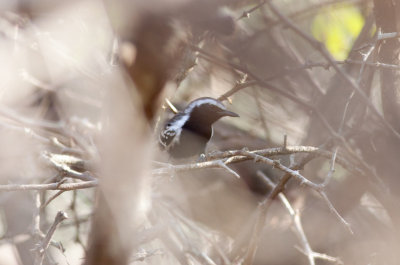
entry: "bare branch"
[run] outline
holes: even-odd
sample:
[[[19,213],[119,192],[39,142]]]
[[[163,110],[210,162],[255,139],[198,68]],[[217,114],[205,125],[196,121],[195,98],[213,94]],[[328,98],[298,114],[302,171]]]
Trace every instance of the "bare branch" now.
[[[305,233],[302,225],[299,211],[294,209],[293,208],[288,200],[282,192],[278,194],[279,198],[284,205],[287,209],[289,213],[292,218],[297,236],[303,247],[304,248],[300,251],[307,256],[310,265],[315,265],[315,259],[321,255],[322,256],[330,257],[332,260],[327,259],[327,260],[337,262],[338,260],[337,258],[331,257],[325,254],[321,254],[313,251]],[[268,185],[273,189],[276,185],[264,174],[258,170],[257,175],[263,178]]]
[[[35,184],[14,184],[0,185],[0,191],[16,191],[37,190],[61,190],[65,191],[70,190],[84,189],[96,187],[98,186],[98,181],[96,178],[96,180],[80,182],[76,183],[63,183]]]
[[[63,221],[68,218],[67,214],[63,211],[59,211],[56,216],[54,221],[50,228],[45,237],[37,248],[37,253],[38,251],[35,261],[34,265],[41,265],[43,262],[45,252],[47,249],[49,245],[55,231],[58,225]]]
[[[341,165],[345,169],[358,175],[364,175],[364,173],[359,169],[346,160],[330,152],[315,147],[307,146],[285,146],[287,147],[274,148],[259,150],[248,151],[244,150],[235,150],[220,152],[215,152],[207,155],[207,158],[211,161],[180,165],[176,165],[166,164],[168,165],[153,170],[152,172],[153,176],[169,174],[175,172],[181,172],[207,168],[216,168],[221,167],[221,162],[225,165],[253,159],[256,162],[262,162],[270,165],[291,175],[296,177],[303,184],[309,186],[314,189],[319,190],[324,188],[324,184],[316,184],[303,177],[296,171],[282,165],[279,161],[267,158],[268,157],[280,155],[286,155],[300,153],[306,153],[327,158],[332,160],[333,156],[336,162]]]
[[[316,153],[311,153],[295,165],[289,169],[280,164],[279,161],[268,159],[256,154],[251,154],[253,157],[269,164],[273,163],[272,164],[286,173],[279,181],[274,188],[268,195],[259,205],[257,209],[258,215],[255,224],[253,228],[252,235],[248,246],[247,251],[243,259],[243,264],[252,264],[258,247],[258,243],[260,239],[261,233],[264,226],[268,210],[271,205],[273,201],[284,189],[287,182],[293,177],[297,177],[301,183],[308,185],[311,188],[319,191],[324,187],[320,184],[316,184],[306,179],[299,174],[298,170],[304,167],[304,165],[310,161],[315,157]],[[343,222],[344,219],[338,214],[340,216],[339,220],[351,231],[349,226],[348,226],[347,222]],[[328,205],[333,207],[328,199]]]
[[[40,206],[41,210],[42,209],[49,205],[50,203],[51,202],[65,192],[64,190],[61,190],[59,191],[50,197],[45,203]]]
[[[329,199],[326,194],[325,191],[321,190],[317,190],[318,194],[319,193],[326,203],[331,211],[340,221],[348,231],[352,234],[354,234],[353,230],[352,230],[351,226],[338,212],[335,207],[334,207]]]

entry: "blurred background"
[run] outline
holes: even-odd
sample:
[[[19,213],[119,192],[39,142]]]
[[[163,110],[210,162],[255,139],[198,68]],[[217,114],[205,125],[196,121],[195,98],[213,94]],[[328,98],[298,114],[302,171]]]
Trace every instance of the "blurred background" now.
[[[398,29],[400,25],[400,0],[309,0],[297,1],[201,0],[97,1],[2,0],[0,7],[0,265],[35,264],[349,264],[357,265],[400,264],[400,163],[400,77]],[[228,109],[240,114],[240,118],[225,118],[215,123],[213,136],[206,149],[206,161],[227,163],[228,168],[220,165],[208,166],[196,157],[174,162],[158,148],[158,135],[165,121],[175,113],[172,105],[181,110],[192,100],[204,96],[220,99]],[[277,160],[281,166],[296,170],[315,185],[310,185],[258,159],[241,155],[242,162],[226,162],[232,154],[221,156],[220,152],[230,150],[267,150],[262,156]],[[267,152],[271,148],[281,148],[273,155]],[[273,188],[280,182],[281,190]]]

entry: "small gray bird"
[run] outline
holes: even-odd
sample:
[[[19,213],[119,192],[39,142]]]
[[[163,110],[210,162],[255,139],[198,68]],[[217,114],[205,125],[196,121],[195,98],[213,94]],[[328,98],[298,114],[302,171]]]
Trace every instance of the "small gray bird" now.
[[[207,97],[202,97],[190,102],[184,110],[178,113],[167,122],[159,136],[159,141],[160,147],[168,152],[170,156],[176,159],[188,158],[197,155],[204,154],[206,146],[213,133],[212,124],[224,116],[239,117],[239,115],[233,112],[227,110],[225,106],[219,101],[213,98]]]

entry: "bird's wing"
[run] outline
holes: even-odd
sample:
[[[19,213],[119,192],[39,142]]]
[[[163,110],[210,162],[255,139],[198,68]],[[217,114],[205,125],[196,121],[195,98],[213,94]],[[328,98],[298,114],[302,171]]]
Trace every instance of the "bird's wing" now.
[[[185,123],[189,117],[188,115],[181,112],[177,114],[174,117],[168,121],[164,128],[161,132],[159,137],[159,141],[161,148],[166,149],[168,150],[175,142],[179,142],[179,136],[182,130],[182,127]]]
[[[160,134],[159,138],[159,142],[162,148],[164,149],[168,149],[168,145],[169,146],[176,135],[176,131],[171,129],[164,129]]]

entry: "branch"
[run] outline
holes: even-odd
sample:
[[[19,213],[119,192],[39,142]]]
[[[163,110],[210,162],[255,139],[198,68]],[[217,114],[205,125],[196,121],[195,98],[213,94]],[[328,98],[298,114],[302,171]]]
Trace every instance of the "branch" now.
[[[52,237],[58,225],[63,221],[68,218],[67,214],[63,211],[59,211],[57,214],[53,223],[45,237],[37,248],[37,255],[35,259],[35,265],[40,265],[43,263],[45,251],[46,251],[50,243]]]
[[[272,203],[279,193],[283,191],[287,182],[294,176],[295,177],[299,175],[296,171],[304,167],[311,160],[316,157],[316,153],[310,153],[310,154],[288,170],[286,174],[281,178],[275,187],[262,202],[258,205],[258,215],[253,230],[252,234],[247,251],[243,260],[243,264],[253,264],[254,257],[258,247],[258,243],[260,239],[261,233],[265,223],[268,210]],[[314,185],[318,185],[311,182],[310,184],[308,179],[305,183],[309,184],[309,187],[313,188]],[[318,191],[322,187],[317,187]],[[343,224],[347,225],[347,221]]]
[[[323,259],[330,261],[337,262],[341,263],[339,259],[325,254],[318,253],[312,250],[312,249],[303,228],[301,221],[300,214],[298,210],[294,210],[290,203],[284,194],[282,192],[278,194],[279,198],[288,211],[293,220],[294,226],[296,230],[296,234],[303,247],[300,252],[304,253],[307,257],[310,265],[315,265],[315,259],[318,258],[327,257]],[[257,175],[264,179],[267,184],[273,189],[274,189],[276,185],[263,173],[258,170]]]
[[[262,158],[281,155],[287,155],[299,153],[305,153],[312,154],[316,156],[324,157],[328,159],[332,159],[332,152],[315,147],[309,146],[288,146],[282,147],[248,151],[240,150],[234,150],[219,152],[214,152],[207,155],[209,161],[189,164],[177,165],[166,164],[168,165],[153,170],[152,175],[163,175],[175,172],[181,172],[207,168],[216,168],[221,167],[221,163],[222,161],[225,165],[255,159],[254,155]],[[362,171],[343,158],[336,156],[335,161],[348,171],[358,175],[365,175]],[[271,160],[270,165],[275,166],[276,160]]]
[[[35,184],[14,184],[0,185],[0,192],[3,191],[16,191],[37,190],[61,190],[66,191],[71,190],[84,189],[96,187],[99,185],[97,178],[96,180],[87,181],[75,183],[63,183]]]
[[[309,180],[300,174],[298,170],[294,170],[284,166],[278,160],[274,160],[244,151],[243,152],[254,158],[255,161],[260,161],[272,166],[278,169],[295,178],[300,181],[301,185],[305,185],[312,189],[316,191],[322,196],[332,212],[336,215],[341,222],[352,234],[353,232],[349,223],[342,218],[329,200],[324,190],[325,186],[325,182],[320,184],[317,184]]]

